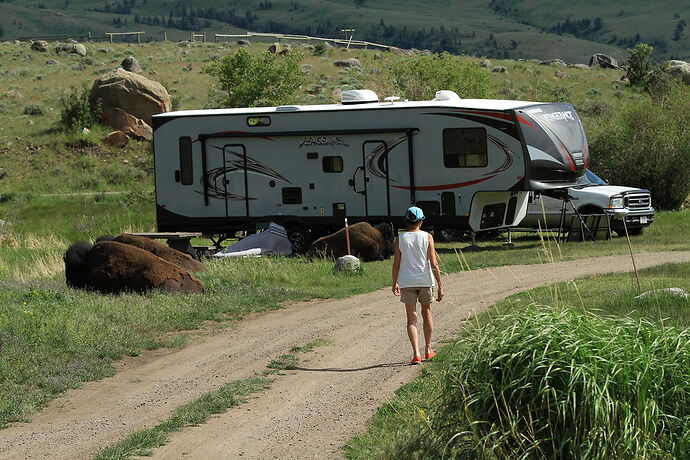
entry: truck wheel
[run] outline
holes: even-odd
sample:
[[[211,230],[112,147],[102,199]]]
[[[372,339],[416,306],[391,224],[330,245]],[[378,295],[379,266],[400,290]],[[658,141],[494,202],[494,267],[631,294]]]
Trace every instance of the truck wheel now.
[[[313,239],[310,231],[305,227],[300,225],[296,225],[288,228],[286,232],[294,253],[302,253],[306,251],[309,247]]]

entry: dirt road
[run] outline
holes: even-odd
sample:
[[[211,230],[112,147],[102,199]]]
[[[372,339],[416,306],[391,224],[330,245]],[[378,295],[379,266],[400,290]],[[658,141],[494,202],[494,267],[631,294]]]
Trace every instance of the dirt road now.
[[[156,450],[155,458],[215,459],[254,458],[336,458],[341,456],[340,446],[353,435],[365,431],[369,417],[402,384],[413,378],[421,367],[405,365],[411,356],[404,328],[404,314],[401,304],[385,290],[346,299],[293,304],[288,308],[249,317],[230,328],[183,349],[154,352],[142,358],[130,358],[120,362],[117,375],[70,392],[33,417],[32,423],[14,425],[0,432],[0,459],[52,458],[71,459],[87,458],[135,430],[153,426],[169,417],[174,408],[226,383],[262,372],[272,359],[316,338],[335,339],[335,346],[320,347],[308,355],[302,367],[278,378],[269,390],[201,426],[187,429],[174,435],[170,443]],[[467,317],[516,292],[552,282],[569,280],[588,275],[631,270],[630,256],[611,256],[553,264],[504,267],[454,274],[446,277],[446,300],[435,305],[436,341],[453,336]],[[636,257],[639,268],[663,263],[690,261],[690,252],[640,254]]]

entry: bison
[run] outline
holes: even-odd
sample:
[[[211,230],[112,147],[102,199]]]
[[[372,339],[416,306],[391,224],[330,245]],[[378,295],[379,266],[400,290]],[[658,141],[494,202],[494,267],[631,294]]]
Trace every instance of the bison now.
[[[159,289],[173,292],[204,293],[203,284],[185,269],[138,247],[116,241],[101,241],[92,246],[82,240],[70,245],[64,256],[66,279],[68,285],[75,288],[90,289],[105,293],[136,292],[140,293],[155,289]]]
[[[373,226],[365,222],[360,222],[349,226],[351,253],[364,261],[382,260],[390,257],[393,251],[394,233],[392,226],[386,222]],[[344,228],[332,234],[320,238],[313,243],[308,254],[314,256],[323,256],[337,258],[347,254],[347,244]]]

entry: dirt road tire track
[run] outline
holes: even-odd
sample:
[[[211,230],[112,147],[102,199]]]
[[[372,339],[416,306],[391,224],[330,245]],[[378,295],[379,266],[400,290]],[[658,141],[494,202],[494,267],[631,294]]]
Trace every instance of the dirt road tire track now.
[[[175,408],[230,381],[249,377],[264,370],[270,360],[315,338],[333,338],[336,345],[315,349],[300,368],[278,378],[271,389],[199,427],[189,428],[174,435],[170,443],[156,450],[154,458],[216,459],[239,458],[336,458],[341,456],[340,446],[353,435],[363,432],[371,415],[402,384],[412,379],[421,367],[405,365],[411,354],[404,330],[404,310],[388,289],[344,299],[294,304],[285,309],[253,316],[198,343],[179,350],[160,351],[141,358],[122,360],[116,375],[71,391],[34,416],[31,423],[16,424],[0,432],[0,459],[60,458],[65,459],[90,458],[102,448],[116,442],[135,430],[153,426],[168,418]],[[446,300],[434,306],[436,343],[457,333],[467,317],[514,293],[541,285],[590,275],[631,271],[630,256],[609,256],[553,264],[500,267],[450,275],[445,278]],[[668,263],[690,261],[690,252],[640,253],[636,260],[639,268]]]

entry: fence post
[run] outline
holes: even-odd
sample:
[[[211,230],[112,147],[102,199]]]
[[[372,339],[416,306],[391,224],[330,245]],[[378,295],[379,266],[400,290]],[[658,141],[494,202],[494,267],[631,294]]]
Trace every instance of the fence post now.
[[[113,42],[113,35],[111,34],[109,34],[110,42],[111,45]]]
[[[92,37],[91,34],[91,32],[90,31],[88,32],[87,41],[90,42]]]
[[[141,33],[137,33],[136,36],[137,34],[137,43],[140,44],[141,42]]]
[[[167,33],[165,30],[163,33],[163,40],[167,42],[168,41],[167,37]]]
[[[204,30],[203,35],[203,43],[206,43],[206,33]]]

